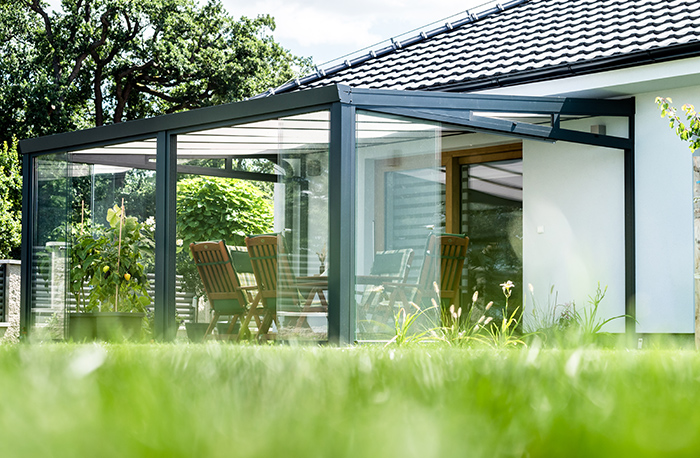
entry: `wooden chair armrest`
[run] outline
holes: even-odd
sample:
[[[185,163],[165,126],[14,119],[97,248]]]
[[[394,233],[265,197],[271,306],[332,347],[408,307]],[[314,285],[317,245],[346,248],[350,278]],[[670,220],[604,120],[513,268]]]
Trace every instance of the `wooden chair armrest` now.
[[[367,275],[361,276],[356,276],[356,283],[359,284],[380,285],[389,282],[400,282],[403,278],[399,276],[389,276]]]
[[[400,282],[385,282],[381,285],[385,287],[398,288],[405,288],[403,287],[410,288],[418,288],[417,284],[404,283]]]

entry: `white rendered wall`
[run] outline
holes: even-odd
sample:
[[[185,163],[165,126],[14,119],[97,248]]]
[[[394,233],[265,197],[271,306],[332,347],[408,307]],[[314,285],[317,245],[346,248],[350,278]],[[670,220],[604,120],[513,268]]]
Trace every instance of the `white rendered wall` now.
[[[679,140],[669,126],[667,121],[660,118],[660,113],[654,101],[656,96],[671,96],[679,108],[684,103],[700,104],[700,87],[667,90],[662,88],[650,93],[636,94],[637,119],[635,140],[636,150],[636,224],[637,287],[636,306],[639,332],[670,333],[694,333],[693,211],[692,207],[693,189],[692,159],[688,144]]]
[[[588,297],[594,294],[598,284],[603,288],[608,287],[607,294],[599,309],[600,316],[609,317],[625,314],[624,207],[624,156],[623,151],[561,142],[554,144],[532,141],[523,141],[523,265],[526,320],[532,312],[536,301],[540,313],[546,313],[548,305],[554,306],[554,297],[548,298],[552,285],[558,294],[558,304],[575,302],[577,311],[588,305]],[[627,129],[625,123],[608,120],[587,120],[576,128],[588,127],[592,124],[605,124],[609,134],[619,135]],[[610,322],[605,329],[610,332],[624,332],[624,320]],[[535,301],[527,288],[532,284]],[[574,128],[570,123],[562,127]]]
[[[637,331],[643,333],[694,333],[693,193],[692,162],[688,144],[679,140],[663,119],[653,99],[658,96],[672,97],[677,107],[689,102],[700,108],[700,57],[544,82],[484,91],[488,93],[539,96],[616,97],[636,97],[635,153],[636,197],[636,299]],[[534,142],[524,144],[524,184],[525,206],[524,249],[525,255],[524,276],[529,281],[537,279],[539,287],[535,294],[541,302],[546,299],[548,272],[555,270],[546,265],[537,249],[543,247],[530,226],[536,223],[533,217],[543,218],[542,209],[550,199],[562,204],[565,199],[556,193],[562,192],[539,180],[554,179],[565,184],[543,160],[544,156],[532,153]],[[612,275],[613,266],[607,266],[609,259],[596,250],[596,260],[588,260],[585,267],[554,265],[563,269],[562,273],[551,274],[551,281],[560,292],[559,300],[569,300],[567,293],[580,298],[579,286],[568,286],[566,292],[560,286],[577,281],[575,277],[568,278],[564,273],[594,272],[602,268],[600,277],[617,278],[616,289],[624,290],[624,277]],[[581,174],[573,174],[572,179],[578,180],[590,172],[577,156],[567,167],[578,163],[581,167]],[[577,256],[579,251],[564,243],[562,251],[573,250],[576,264],[589,257]],[[588,222],[595,233],[599,233],[594,217]],[[567,242],[561,234],[556,242]],[[563,210],[563,218],[568,218],[568,210]],[[595,217],[595,208],[588,210]],[[552,218],[558,210],[551,209]],[[601,162],[600,167],[611,167]],[[619,186],[624,183],[619,175]],[[611,262],[618,263],[615,255]],[[603,208],[609,204],[603,200]]]

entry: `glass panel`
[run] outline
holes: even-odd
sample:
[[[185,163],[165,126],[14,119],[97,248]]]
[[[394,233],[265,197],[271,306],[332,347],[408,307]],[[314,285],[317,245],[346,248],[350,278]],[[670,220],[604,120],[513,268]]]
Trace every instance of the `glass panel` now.
[[[431,308],[430,295],[422,287],[428,287],[438,280],[436,272],[435,258],[426,256],[426,245],[429,235],[444,225],[443,198],[445,190],[445,172],[440,166],[440,125],[397,117],[357,112],[356,276],[357,308],[357,340],[387,340],[394,335],[394,318],[402,308],[409,314],[417,311],[411,303],[425,310]],[[423,314],[411,331],[420,331],[436,322],[437,310]]]
[[[156,141],[152,139],[37,158],[37,224],[34,243],[37,275],[33,279],[33,304],[38,338],[66,338],[76,340],[95,338],[94,324],[84,328],[80,323],[86,323],[86,312],[98,312],[143,313],[144,320],[152,308],[154,292],[155,167]],[[135,339],[140,338],[141,324],[135,327]]]
[[[509,308],[511,312],[522,305],[522,214],[523,190],[522,159],[488,162],[462,166],[462,191],[461,210],[462,232],[468,234],[471,239],[463,275],[463,290],[465,294],[465,300],[469,300],[475,291],[479,291],[480,301],[478,305],[482,308],[490,299],[500,306],[502,296],[501,283],[511,279],[516,285],[509,300]]]
[[[36,198],[34,202],[34,214],[32,266],[31,309],[33,326],[29,334],[32,340],[47,341],[64,338],[64,312],[66,301],[66,258],[67,246],[65,235],[68,228],[68,198],[69,180],[68,175],[69,165],[65,154],[53,154],[34,158]]]
[[[219,338],[236,338],[240,328],[236,314],[252,304],[258,304],[259,309],[251,313],[244,333],[261,334],[261,338],[327,340],[326,257],[328,238],[328,161],[330,118],[328,112],[317,112],[178,135],[178,238],[183,242],[178,254],[177,270],[187,291],[197,296],[194,314],[184,317],[191,339],[197,339],[210,332]],[[193,259],[190,244],[207,241],[224,241],[235,270],[235,281],[246,294],[242,297],[225,284],[219,289],[210,279],[218,267],[204,259],[210,254],[202,254],[202,259]],[[274,235],[274,249],[266,246],[264,255],[248,251],[246,236]],[[275,266],[264,262],[274,258]],[[204,244],[194,246],[204,250]],[[199,271],[194,262],[200,262]]]

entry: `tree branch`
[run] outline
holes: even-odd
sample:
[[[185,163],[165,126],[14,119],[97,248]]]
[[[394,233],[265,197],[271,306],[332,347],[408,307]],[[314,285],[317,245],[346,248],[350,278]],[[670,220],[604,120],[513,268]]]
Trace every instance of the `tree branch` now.
[[[56,52],[57,48],[54,37],[51,20],[47,12],[43,8],[38,0],[32,0],[32,3],[26,3],[27,6],[41,17],[44,23],[44,28],[49,44],[54,51],[52,58],[52,64],[54,75],[56,82],[60,79],[61,70],[58,57]]]

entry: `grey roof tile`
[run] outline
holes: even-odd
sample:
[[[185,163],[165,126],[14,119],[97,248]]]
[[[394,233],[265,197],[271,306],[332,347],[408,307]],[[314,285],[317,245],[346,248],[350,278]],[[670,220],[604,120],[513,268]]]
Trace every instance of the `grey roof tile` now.
[[[320,77],[302,78],[301,86],[291,83],[279,88],[282,92],[339,83],[363,87],[393,89],[467,90],[486,84],[508,84],[506,79],[528,75],[533,72],[553,72],[557,69],[586,64],[588,71],[643,62],[641,54],[656,53],[654,58],[668,59],[676,57],[675,50],[681,45],[693,45],[683,49],[684,55],[700,55],[700,0],[511,0],[504,11],[495,11],[476,21],[467,23],[374,58],[369,56],[363,61]],[[626,63],[616,59],[639,55],[641,59],[627,59]],[[538,78],[553,78],[552,74]]]

